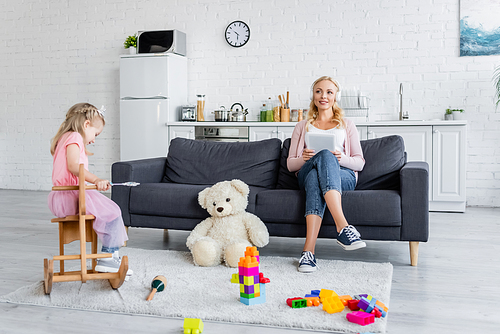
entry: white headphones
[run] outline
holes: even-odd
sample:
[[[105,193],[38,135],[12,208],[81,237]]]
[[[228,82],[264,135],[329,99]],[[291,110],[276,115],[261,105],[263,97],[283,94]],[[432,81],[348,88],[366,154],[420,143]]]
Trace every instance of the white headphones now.
[[[335,101],[338,103],[340,102],[341,98],[341,87],[338,81],[332,79],[333,81],[336,85],[338,89],[338,90],[335,97]],[[314,82],[312,87],[311,85],[311,89],[310,92],[311,92],[310,96],[310,100],[313,100],[313,96]]]

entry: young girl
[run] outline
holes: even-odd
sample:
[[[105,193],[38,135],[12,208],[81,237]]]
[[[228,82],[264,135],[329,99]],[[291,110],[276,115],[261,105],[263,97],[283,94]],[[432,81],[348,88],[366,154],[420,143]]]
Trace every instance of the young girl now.
[[[357,171],[361,171],[365,164],[357,130],[353,122],[343,118],[343,110],[337,105],[337,95],[339,91],[339,84],[331,78],[326,76],[318,79],[313,83],[311,103],[306,119],[296,125],[292,135],[287,164],[289,171],[297,173],[299,187],[306,191],[306,239],[299,263],[298,271],[303,272],[312,272],[316,270],[315,246],[326,206],[332,215],[338,232],[337,243],[346,250],[355,250],[366,246],[355,227],[348,224],[342,210],[341,201],[341,192],[355,189],[357,178]],[[305,141],[307,131],[336,137],[335,151],[322,150],[318,152],[307,148]]]
[[[53,167],[52,180],[54,186],[71,185],[78,185],[79,165],[83,162],[85,169],[85,181],[92,183],[97,186],[97,190],[86,190],[86,205],[87,213],[95,216],[93,227],[102,244],[102,252],[114,254],[111,258],[98,259],[95,270],[101,272],[117,272],[121,262],[118,251],[128,238],[126,233],[119,206],[107,197],[97,191],[107,191],[111,186],[108,180],[101,179],[88,171],[88,155],[93,155],[86,150],[86,145],[94,143],[97,136],[102,132],[105,122],[103,113],[94,106],[88,103],[78,103],[71,107],[67,113],[65,119],[51,143],[51,153],[53,157]],[[48,201],[49,207],[53,214],[59,217],[78,214],[78,190],[73,191],[52,191],[49,195]],[[129,270],[127,275],[131,275],[133,271]]]

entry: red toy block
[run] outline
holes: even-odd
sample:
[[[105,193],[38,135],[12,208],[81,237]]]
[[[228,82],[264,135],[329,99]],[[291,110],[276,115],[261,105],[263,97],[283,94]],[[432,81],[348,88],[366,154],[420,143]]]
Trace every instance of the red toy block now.
[[[372,315],[373,313],[376,318],[380,318],[382,317],[382,313],[381,312],[378,308],[375,308],[371,311],[373,312],[370,312]]]
[[[374,315],[372,314],[361,311],[354,311],[356,312],[349,313],[346,315],[346,319],[352,323],[356,323],[363,326],[373,323],[374,323]]]
[[[265,275],[263,273],[259,273],[259,282],[262,283],[270,283],[270,279],[263,276]]]
[[[358,304],[359,300],[355,299],[351,300],[348,300],[347,303],[347,307],[352,311],[358,311],[359,309]]]

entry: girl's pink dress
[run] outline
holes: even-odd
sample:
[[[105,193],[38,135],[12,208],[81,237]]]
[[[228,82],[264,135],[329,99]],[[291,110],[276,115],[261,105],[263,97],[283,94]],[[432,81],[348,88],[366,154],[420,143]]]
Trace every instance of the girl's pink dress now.
[[[125,229],[119,206],[113,201],[96,190],[88,190],[86,193],[86,207],[87,213],[96,216],[93,227],[103,246],[108,248],[121,247],[128,238]],[[55,151],[53,165],[52,181],[54,186],[71,185],[78,185],[78,178],[69,171],[67,166],[66,149],[69,144],[77,144],[80,149],[80,163],[83,163],[86,170],[88,170],[88,158],[85,152],[85,148],[82,136],[77,132],[67,132],[59,140]],[[48,201],[49,208],[54,215],[61,217],[78,214],[78,190],[73,191],[53,191],[49,194]]]

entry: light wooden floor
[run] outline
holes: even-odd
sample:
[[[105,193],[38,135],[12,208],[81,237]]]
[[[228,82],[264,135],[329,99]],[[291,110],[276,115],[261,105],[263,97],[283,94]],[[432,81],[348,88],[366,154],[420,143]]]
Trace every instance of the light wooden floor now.
[[[444,213],[431,213],[430,239],[428,243],[420,243],[419,267],[409,267],[409,256],[408,243],[367,241],[367,248],[354,252],[345,252],[331,240],[319,240],[317,248],[317,259],[339,259],[376,262],[392,262],[394,269],[387,333],[500,333],[500,209],[478,208],[468,208],[466,214]],[[57,225],[49,223],[52,216],[47,207],[46,201],[48,192],[0,190],[0,296],[43,279],[43,258],[57,253]],[[127,315],[0,303],[0,333],[88,333],[89,327],[104,333],[182,333],[182,319],[170,319],[147,316]],[[185,243],[188,232],[171,231],[165,239],[162,230],[131,228],[129,246],[147,249],[164,249],[187,250]],[[247,333],[292,334],[300,331],[212,322],[205,322],[205,333]],[[303,239],[271,238],[270,244],[260,250],[262,255],[289,256],[298,256],[303,243]]]

